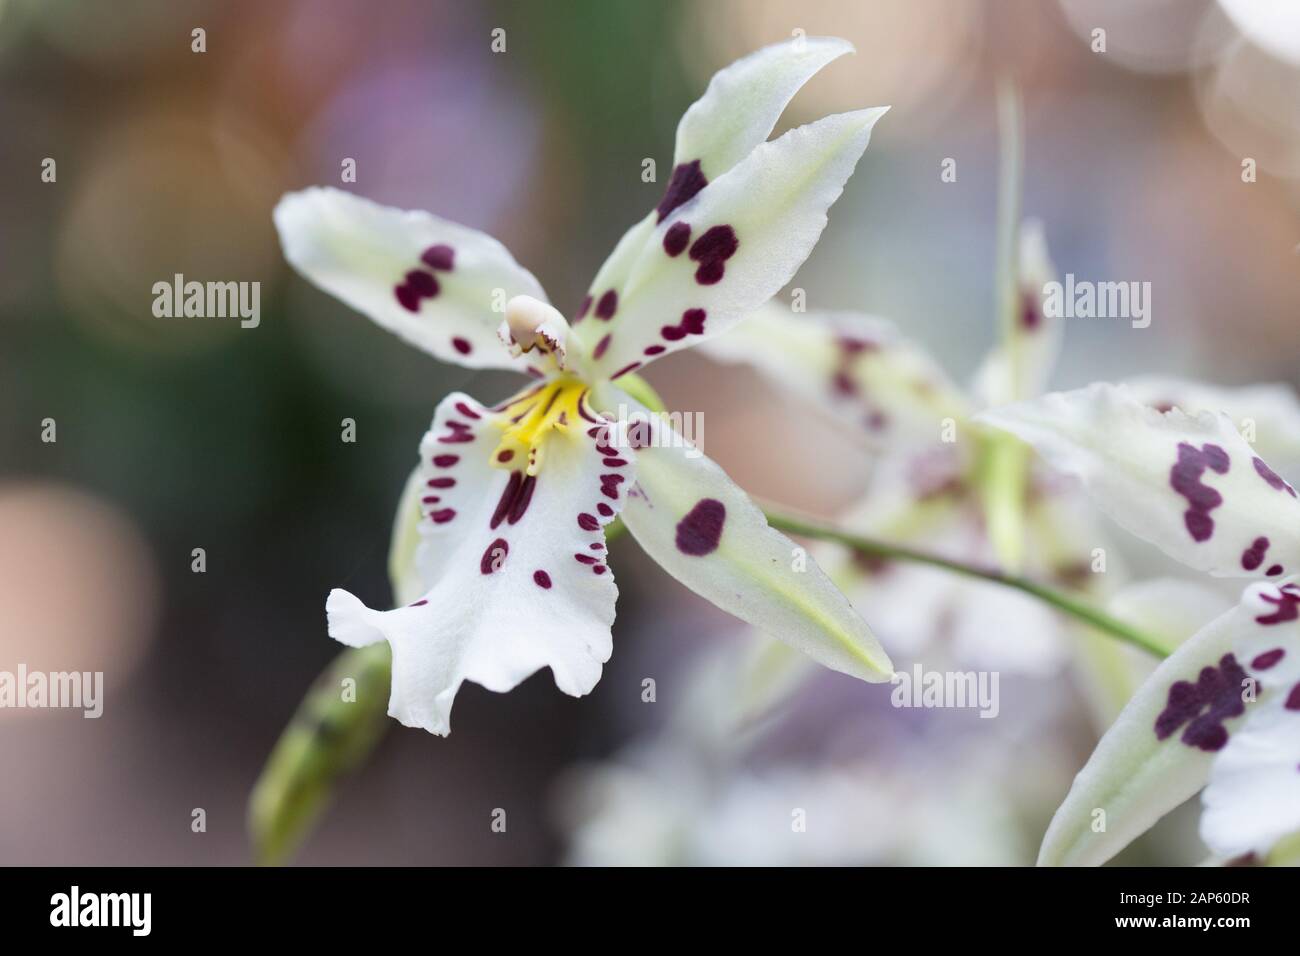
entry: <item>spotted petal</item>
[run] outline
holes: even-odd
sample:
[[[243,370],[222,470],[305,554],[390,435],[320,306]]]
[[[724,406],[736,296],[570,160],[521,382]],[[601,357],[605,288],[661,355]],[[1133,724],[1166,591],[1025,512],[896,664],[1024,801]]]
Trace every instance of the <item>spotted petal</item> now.
[[[802,85],[825,65],[854,48],[842,39],[817,37],[793,40],[765,47],[727,67],[713,77],[703,97],[687,110],[678,125],[673,172],[658,207],[628,230],[599,271],[577,316],[580,320],[590,313],[607,322],[617,307],[618,290],[623,289],[632,268],[666,216],[736,164],[767,139],[787,104]],[[588,344],[594,346],[603,335],[603,331]]]
[[[634,241],[619,250],[621,282],[594,290],[593,316],[574,329],[594,358],[593,373],[613,377],[726,329],[771,298],[789,280],[813,248],[827,221],[827,210],[834,203],[868,143],[872,126],[885,110],[875,109],[831,116],[758,146],[743,160],[677,208],[651,230],[633,255]]]
[[[689,444],[668,422],[651,414],[617,389],[609,388],[605,406],[634,408],[633,418],[626,422],[629,440],[636,448],[637,482],[624,510],[624,522],[646,552],[679,581],[724,610],[800,650],[827,667],[869,681],[888,681],[893,671],[888,657],[853,607],[810,556],[769,525],[764,514],[718,465]]]
[[[1222,576],[1278,577],[1300,568],[1300,504],[1293,489],[1258,456],[1225,415],[1203,412],[1193,417],[1176,408],[1164,414],[1142,403],[1122,387],[1096,383],[1088,388],[985,412],[979,418],[1032,444],[1058,469],[1079,476],[1098,505],[1129,531],[1148,540],[1190,566]]]
[[[505,301],[520,293],[544,300],[545,295],[536,279],[496,240],[483,233],[426,213],[387,207],[337,189],[316,187],[284,196],[276,207],[274,218],[287,260],[307,279],[413,345],[444,360],[473,368],[526,368],[529,362],[511,356],[496,337]]]
[[[609,656],[617,590],[605,559],[603,527],[620,511],[632,474],[630,461],[616,456],[587,430],[598,427],[580,416],[585,410],[573,389],[554,395],[545,387],[526,393],[500,411],[489,410],[464,394],[453,394],[442,402],[420,447],[423,521],[417,559],[420,578],[433,584],[415,604],[385,612],[371,610],[346,591],[332,591],[327,604],[330,636],[353,647],[388,639],[394,653],[390,714],[406,725],[448,734],[451,705],[462,682],[469,679],[499,693],[511,689],[537,670],[550,666],[559,689],[576,697],[590,692]],[[508,431],[519,416],[549,403],[550,428],[535,458],[509,444]]]
[[[1248,588],[1240,604],[1204,627],[1167,658],[1143,684],[1098,745],[1051,822],[1040,851],[1040,865],[1100,865],[1203,786],[1242,729],[1271,712],[1275,700],[1290,693],[1296,675],[1283,673],[1282,661],[1300,656],[1296,643],[1296,608],[1300,603],[1300,588],[1259,583]]]
[[[726,333],[701,344],[706,354],[722,362],[752,365],[776,386],[784,387],[870,445],[931,446],[938,440],[945,417],[959,422],[970,412],[965,399],[939,366],[921,347],[902,336],[892,322],[847,311],[795,313],[774,301],[752,313]]]

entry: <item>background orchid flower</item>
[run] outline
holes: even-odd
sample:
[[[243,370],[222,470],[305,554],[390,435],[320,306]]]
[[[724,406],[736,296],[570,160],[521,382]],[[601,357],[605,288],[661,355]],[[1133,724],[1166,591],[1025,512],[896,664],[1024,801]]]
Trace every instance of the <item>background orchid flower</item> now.
[[[678,579],[728,612],[771,631],[827,666],[869,680],[887,680],[893,668],[862,620],[819,568],[791,569],[792,546],[721,469],[657,420],[640,440],[600,413],[621,405],[641,408],[618,381],[652,360],[725,331],[780,290],[812,249],[883,108],[833,115],[765,141],[790,98],[810,76],[852,47],[842,40],[807,38],[765,48],[720,72],[679,124],[673,174],[659,207],[626,233],[600,271],[571,326],[548,302],[538,282],[489,236],[425,213],[389,209],[337,190],[311,189],[284,197],[274,215],[287,258],[305,277],[426,352],[463,365],[515,369],[541,380],[493,407],[459,392],[444,398],[420,447],[419,599],[391,611],[374,611],[346,591],[334,590],[327,603],[330,635],[352,647],[387,641],[394,651],[390,714],[404,723],[446,735],[454,696],[465,679],[502,692],[549,665],[560,689],[575,696],[590,692],[610,654],[616,587],[605,558],[604,528],[619,514],[647,552]]]
[[[1207,623],[1156,669],[1103,737],[1052,821],[1040,853],[1040,863],[1097,864],[1105,861],[1171,809],[1204,787],[1201,837],[1219,857],[1264,856],[1300,829],[1300,536],[1300,502],[1293,487],[1256,453],[1226,414],[1152,408],[1125,387],[1097,385],[987,412],[983,419],[1030,442],[1054,465],[1079,477],[1100,508],[1124,527],[1191,567],[1214,575],[1253,579],[1236,606]]]
[[[1039,393],[1049,379],[1060,349],[1062,319],[1043,314],[1040,289],[1055,277],[1041,225],[1031,220],[1020,227],[1016,321],[985,358],[970,389],[957,386],[921,345],[910,340],[887,320],[852,312],[794,312],[773,302],[735,329],[702,347],[721,362],[745,364],[830,418],[850,440],[862,443],[877,455],[873,475],[856,505],[840,518],[844,529],[893,543],[921,545],[942,557],[995,567],[1002,556],[989,536],[984,485],[1001,477],[986,471],[992,445],[1014,439],[975,423],[974,414],[991,403]],[[914,656],[931,649],[940,633],[955,660],[995,669],[1041,675],[1058,670],[1070,651],[1059,617],[1037,601],[993,584],[961,578],[936,568],[853,558],[836,548],[821,548],[833,577],[899,653]],[[1089,574],[1090,551],[1101,538],[1072,488],[1039,463],[1030,468],[1022,500],[1025,551],[1032,575],[1072,589],[1089,587],[1099,594],[1123,576],[1117,567],[1108,575]]]

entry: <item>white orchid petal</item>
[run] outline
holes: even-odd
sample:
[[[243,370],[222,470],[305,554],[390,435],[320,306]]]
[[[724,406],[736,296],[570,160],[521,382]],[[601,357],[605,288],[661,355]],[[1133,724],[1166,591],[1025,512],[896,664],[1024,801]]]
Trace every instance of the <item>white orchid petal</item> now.
[[[835,37],[804,37],[771,45],[742,58],[714,75],[704,95],[687,110],[678,124],[673,171],[696,162],[707,181],[713,181],[747,156],[753,149],[767,139],[790,100],[809,79],[830,62],[854,49],[850,42]]]
[[[1300,588],[1259,583],[1248,588],[1239,604],[1202,628],[1156,668],[1102,738],[1050,824],[1039,855],[1040,865],[1100,865],[1204,785],[1213,765],[1244,727],[1267,709],[1269,700],[1289,692],[1294,680],[1281,678],[1274,669],[1285,656],[1300,657],[1294,648],[1275,660],[1274,652],[1296,642],[1295,610],[1300,603]]]
[[[592,288],[592,316],[574,328],[593,357],[593,370],[612,378],[666,354],[722,332],[771,298],[792,276],[814,246],[827,221],[827,211],[838,197],[869,140],[872,127],[885,110],[875,109],[832,116],[791,131],[776,140],[759,145],[744,159],[649,231],[635,257],[632,242],[616,251],[621,285]]]
[[[1265,858],[1276,845],[1300,829],[1300,614],[1300,586],[1282,589],[1269,585],[1254,585],[1242,599],[1259,620],[1271,621],[1270,626],[1256,626],[1238,646],[1237,654],[1257,676],[1261,686],[1257,702],[1251,705],[1245,721],[1214,759],[1202,800],[1201,837],[1215,853],[1228,859],[1250,854]]]
[[[1100,866],[1204,785],[1214,753],[1195,744],[1215,744],[1216,726],[1226,732],[1225,724],[1238,722],[1245,704],[1234,719],[1199,723],[1188,744],[1188,725],[1169,727],[1177,717],[1170,707],[1174,685],[1192,689],[1205,671],[1207,684],[1221,688],[1229,709],[1242,692],[1234,668],[1236,657],[1223,667],[1242,628],[1249,623],[1248,612],[1236,607],[1199,630],[1163,662],[1132,698],[1093,751],[1050,824],[1039,852],[1039,866]]]
[[[1300,569],[1300,504],[1293,489],[1257,456],[1226,416],[1204,412],[1192,418],[1176,408],[1164,414],[1140,402],[1124,388],[1097,383],[1090,387],[984,412],[977,419],[1010,432],[1030,443],[1056,468],[1080,477],[1097,504],[1122,526],[1190,566],[1222,576],[1280,577]]]
[[[944,418],[964,419],[970,411],[963,396],[923,348],[901,335],[893,322],[847,311],[795,313],[774,301],[757,310],[722,335],[702,343],[702,351],[720,362],[751,365],[776,385],[786,389],[848,430],[849,434],[877,447],[933,446],[940,434]]]
[[[525,294],[545,300],[541,285],[498,241],[483,233],[426,213],[388,207],[337,189],[317,187],[283,196],[273,215],[286,258],[306,279],[412,344],[444,360],[472,368],[511,368],[522,370],[530,363],[512,357],[497,339],[496,331],[502,317],[494,308],[495,298]]]
[[[1262,457],[1282,474],[1300,474],[1300,403],[1292,386],[1279,383],[1267,383],[1236,387],[1224,387],[1164,376],[1142,376],[1122,382],[1139,400],[1162,411],[1177,407],[1192,416],[1204,411],[1221,412],[1227,415]]]
[[[511,446],[499,443],[519,409],[552,401],[557,409],[577,396],[569,390],[552,400],[545,385],[496,412],[461,393],[444,399],[421,445],[422,523],[417,562],[421,579],[433,584],[418,603],[387,612],[373,611],[345,591],[332,591],[327,606],[331,636],[352,647],[388,639],[394,655],[390,714],[407,725],[446,735],[452,703],[462,681],[470,680],[494,691],[507,691],[538,670],[549,665],[560,690],[578,697],[592,690],[610,653],[616,588],[605,558],[603,529],[621,509],[632,474],[632,461],[614,456],[593,431],[601,427],[570,411],[544,442],[535,476],[529,476],[530,456],[513,452],[504,463],[500,459]]]
[[[718,465],[691,446],[664,421],[650,414],[615,388],[616,404],[636,409],[647,417],[629,423],[630,442],[636,446],[637,482],[623,511],[624,522],[646,552],[679,581],[724,610],[800,650],[826,667],[869,681],[887,681],[894,671],[887,655],[853,607],[810,556],[769,525],[764,514]]]

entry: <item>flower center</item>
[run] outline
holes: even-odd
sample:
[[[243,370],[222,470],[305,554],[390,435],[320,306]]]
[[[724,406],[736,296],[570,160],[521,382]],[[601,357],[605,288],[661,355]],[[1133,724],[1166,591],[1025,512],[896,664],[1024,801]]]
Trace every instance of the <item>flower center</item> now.
[[[546,441],[553,431],[567,433],[584,419],[597,423],[601,420],[593,415],[586,404],[587,386],[577,379],[566,376],[551,381],[511,402],[502,411],[502,417],[508,422],[503,428],[502,436],[492,455],[493,466],[514,470],[526,459],[526,473],[534,477],[541,467]]]

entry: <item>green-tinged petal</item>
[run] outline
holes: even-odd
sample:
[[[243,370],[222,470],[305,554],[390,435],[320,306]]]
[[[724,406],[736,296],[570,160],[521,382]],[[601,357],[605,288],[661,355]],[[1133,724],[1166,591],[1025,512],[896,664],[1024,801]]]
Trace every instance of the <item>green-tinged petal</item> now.
[[[1223,576],[1280,577],[1300,568],[1300,505],[1292,488],[1255,454],[1227,416],[1203,412],[1193,418],[1176,408],[1164,413],[1143,404],[1124,388],[1100,383],[1087,388],[984,412],[976,418],[1028,441],[1057,469],[1080,477],[1096,504],[1124,527],[1192,567]]]
[[[645,418],[627,422],[636,450],[637,479],[623,509],[624,522],[644,550],[675,578],[722,609],[780,639],[832,669],[870,681],[886,681],[893,675],[891,662],[863,620],[806,551],[770,527],[763,513],[719,466],[690,445],[662,419],[640,409]],[[600,407],[636,406],[626,394],[609,387]]]
[[[345,651],[322,673],[278,741],[250,796],[248,823],[255,857],[259,863],[276,864],[289,859],[328,805],[339,777],[358,768],[365,761],[385,729],[391,660],[387,644]]]
[[[922,347],[901,335],[896,326],[885,320],[850,312],[794,312],[776,300],[750,314],[724,334],[702,344],[705,353],[722,362],[751,365],[770,380],[843,426],[853,439],[896,448],[903,446],[933,446],[941,437],[945,418],[960,423],[971,413],[965,398]]]
[[[654,226],[635,257],[621,248],[615,252],[626,275],[617,286],[594,287],[592,313],[573,330],[593,356],[592,374],[610,377],[724,331],[765,302],[789,281],[814,246],[827,222],[827,210],[838,198],[869,141],[872,127],[885,110],[875,109],[831,116],[757,146],[748,156]]]
[[[1167,710],[1173,685],[1192,686],[1204,668],[1220,676],[1219,664],[1230,652],[1241,628],[1250,622],[1246,612],[1235,608],[1203,628],[1161,664],[1127,704],[1078,775],[1047,830],[1038,859],[1040,865],[1100,865],[1115,855],[1165,814],[1197,792],[1206,782],[1213,753],[1184,742],[1182,728],[1163,737],[1157,736],[1157,722]],[[1232,695],[1243,692],[1233,681]]]
[[[1293,584],[1279,586],[1260,582],[1246,588],[1240,603],[1202,628],[1156,668],[1103,737],[1050,824],[1040,852],[1040,865],[1096,865],[1104,862],[1216,776],[1222,797],[1215,801],[1220,817],[1202,826],[1202,834],[1216,839],[1211,848],[1222,854],[1241,847],[1263,850],[1297,826],[1294,812],[1279,797],[1279,788],[1263,794],[1242,782],[1261,770],[1258,740],[1272,732],[1267,722],[1285,709],[1288,696],[1300,672],[1300,655],[1291,654],[1297,635],[1295,608],[1300,602],[1300,589]],[[1289,716],[1300,725],[1300,714]]]
[[[339,189],[317,187],[283,196],[273,215],[287,260],[305,278],[408,342],[441,359],[472,368],[527,368],[528,360],[513,358],[496,336],[505,301],[521,293],[545,300],[541,285],[499,242],[483,233],[427,213],[386,207]]]

